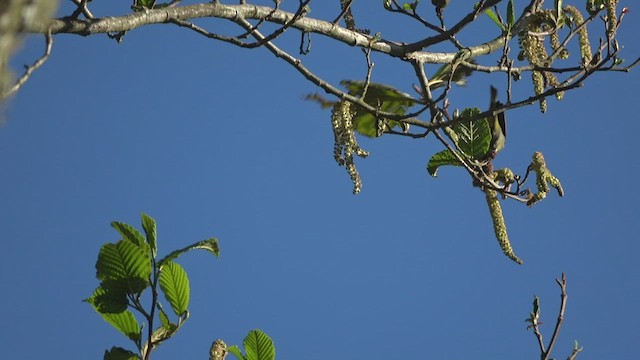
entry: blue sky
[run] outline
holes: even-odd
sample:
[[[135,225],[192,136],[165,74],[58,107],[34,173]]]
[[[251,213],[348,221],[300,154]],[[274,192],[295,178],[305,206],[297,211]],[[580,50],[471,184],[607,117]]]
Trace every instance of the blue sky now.
[[[168,24],[131,31],[120,45],[104,36],[56,35],[51,58],[4,108],[5,123],[0,129],[0,216],[4,239],[0,243],[0,309],[5,325],[0,330],[0,358],[100,358],[107,347],[131,345],[82,301],[97,286],[94,264],[101,244],[120,239],[109,224],[113,219],[139,226],[139,213],[146,212],[158,221],[160,254],[215,235],[221,241],[220,259],[199,251],[179,258],[191,278],[191,318],[175,337],[155,351],[153,359],[206,358],[211,341],[220,337],[228,344],[240,344],[248,330],[259,327],[273,338],[278,359],[496,358],[537,358],[536,338],[524,327],[534,294],[541,298],[544,339],[551,336],[559,302],[559,289],[553,280],[566,272],[570,299],[554,357],[568,357],[575,338],[585,347],[580,359],[633,359],[638,340],[640,282],[637,261],[640,222],[639,161],[634,151],[640,126],[636,109],[639,72],[597,74],[561,102],[549,99],[549,111],[542,116],[535,106],[508,112],[508,143],[495,165],[524,171],[534,150],[544,152],[550,169],[563,181],[566,197],[551,196],[531,209],[512,202],[502,202],[511,240],[524,265],[518,266],[502,255],[494,237],[484,198],[462,169],[444,168],[434,180],[424,170],[430,155],[440,150],[433,138],[414,140],[389,136],[360,142],[372,156],[357,162],[364,184],[362,194],[353,197],[348,174],[333,161],[329,113],[302,98],[316,89],[288,65],[261,49],[249,51],[206,39]],[[360,79],[365,73],[361,51],[314,36],[312,53],[301,60],[326,80]],[[355,9],[356,21],[391,40],[410,41],[423,36],[423,29],[359,3]],[[452,93],[452,107],[487,106],[489,82],[504,89],[504,77],[476,74],[467,88]],[[408,65],[375,54],[374,81],[392,84],[408,92],[415,81]],[[636,8],[632,8],[618,36],[628,62],[638,56]],[[17,69],[42,53],[42,37],[30,37],[13,61]],[[333,20],[337,5],[312,4],[312,16]],[[123,14],[127,9],[95,1],[96,16]],[[484,31],[496,31],[485,17],[466,41],[477,42]],[[285,36],[279,44],[297,55],[298,34]],[[241,31],[221,21],[212,20],[199,23],[236,34]],[[530,85],[526,80],[518,83],[522,95]],[[455,6],[446,13],[456,18]]]

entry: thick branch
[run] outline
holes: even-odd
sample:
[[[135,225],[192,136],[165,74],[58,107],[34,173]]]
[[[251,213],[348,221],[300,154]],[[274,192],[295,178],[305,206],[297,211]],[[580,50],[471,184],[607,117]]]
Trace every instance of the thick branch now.
[[[124,16],[89,19],[60,18],[26,27],[27,32],[44,34],[50,27],[52,34],[65,33],[85,36],[102,33],[115,33],[129,31],[145,25],[166,23],[175,20],[182,21],[199,18],[220,18],[234,21],[240,18],[246,19],[263,20],[281,25],[285,25],[293,19],[295,14],[290,12],[278,10],[268,7],[244,4],[238,5],[229,5],[217,3],[208,3],[185,6],[162,8],[135,12]],[[305,32],[311,32],[327,36],[351,46],[356,46],[391,55],[395,57],[413,59],[425,63],[447,63],[452,61],[457,53],[429,52],[414,51],[406,45],[393,41],[382,39],[373,40],[372,36],[349,30],[327,21],[304,17],[294,22],[290,27]],[[490,53],[501,47],[504,41],[503,36],[483,44],[468,48],[473,57]]]

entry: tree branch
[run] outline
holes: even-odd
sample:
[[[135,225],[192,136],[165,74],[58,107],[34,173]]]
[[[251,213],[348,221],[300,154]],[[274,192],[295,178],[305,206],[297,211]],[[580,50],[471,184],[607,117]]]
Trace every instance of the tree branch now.
[[[16,82],[14,86],[9,89],[5,92],[0,95],[0,102],[18,91],[26,82],[30,77],[32,73],[43,65],[48,59],[50,55],[52,47],[53,41],[53,37],[50,31],[45,34],[46,41],[45,50],[43,55],[31,66],[26,66],[25,72]]]
[[[417,60],[426,63],[435,63],[444,64],[452,61],[457,54],[456,52],[426,52],[416,51],[424,46],[408,45],[393,41],[382,39],[376,39],[372,36],[349,30],[327,21],[305,17],[301,18],[290,24],[291,20],[295,18],[296,14],[263,6],[243,4],[237,5],[229,5],[218,3],[208,3],[184,6],[168,7],[135,12],[124,16],[87,19],[59,18],[43,23],[31,24],[24,30],[31,33],[46,33],[50,27],[52,34],[65,33],[86,36],[101,33],[121,33],[132,30],[145,25],[185,21],[198,18],[222,18],[234,21],[239,18],[247,19],[262,20],[282,25],[286,25],[304,32],[310,32],[327,36],[351,46],[356,46],[387,54],[394,57]],[[504,45],[504,36],[500,36],[495,39],[483,44],[467,48],[472,57],[489,54]],[[461,27],[454,27],[444,35],[444,39],[448,40]],[[487,2],[492,4],[495,0]]]

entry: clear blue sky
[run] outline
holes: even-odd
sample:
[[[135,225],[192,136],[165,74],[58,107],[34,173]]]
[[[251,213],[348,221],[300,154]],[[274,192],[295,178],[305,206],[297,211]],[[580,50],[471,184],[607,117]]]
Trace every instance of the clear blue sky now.
[[[584,347],[581,359],[635,359],[638,340],[640,284],[638,265],[640,223],[637,142],[640,125],[637,109],[640,68],[631,73],[598,74],[561,102],[550,99],[548,114],[541,115],[536,106],[509,112],[507,146],[495,163],[523,172],[534,150],[543,152],[552,171],[562,180],[567,195],[562,199],[553,194],[533,208],[502,202],[512,243],[525,264],[520,267],[503,256],[496,242],[484,198],[462,169],[444,168],[435,180],[424,170],[430,155],[440,150],[435,141],[388,137],[361,142],[372,156],[357,163],[364,181],[362,194],[353,197],[348,174],[333,161],[329,112],[301,99],[316,89],[290,67],[262,48],[248,52],[167,24],[130,31],[120,45],[104,36],[56,35],[52,57],[4,109],[5,123],[0,129],[0,214],[3,239],[0,243],[0,318],[0,358],[46,358],[97,359],[113,345],[130,347],[129,343],[82,301],[96,286],[94,263],[101,244],[120,239],[109,223],[114,219],[138,225],[141,210],[157,219],[161,255],[207,237],[219,237],[222,252],[219,260],[199,251],[180,258],[192,281],[191,317],[179,334],[156,350],[153,359],[205,359],[214,338],[239,345],[249,329],[260,328],[274,339],[278,359],[521,359],[539,357],[534,335],[524,327],[534,294],[541,297],[544,339],[551,336],[559,302],[559,289],[553,280],[563,272],[568,276],[569,305],[554,357],[566,359],[576,338]],[[363,78],[365,69],[361,50],[313,36],[312,53],[301,60],[329,81]],[[424,30],[355,1],[358,24],[391,40],[410,41],[424,36]],[[452,93],[452,107],[487,106],[489,81],[504,90],[503,76],[473,75],[470,86]],[[409,65],[375,55],[374,79],[409,91],[414,80]],[[618,36],[628,61],[640,54],[638,10],[634,6]],[[42,53],[42,37],[30,37],[13,63],[19,68]],[[333,20],[338,4],[314,2],[311,16]],[[127,8],[95,0],[96,16],[123,14]],[[473,45],[486,30],[497,32],[485,16],[474,34],[463,39]],[[285,36],[279,44],[297,55],[298,34]],[[235,34],[242,32],[221,21],[212,20],[199,23]],[[530,86],[527,79],[518,84],[522,93]],[[455,6],[446,14],[456,17]]]

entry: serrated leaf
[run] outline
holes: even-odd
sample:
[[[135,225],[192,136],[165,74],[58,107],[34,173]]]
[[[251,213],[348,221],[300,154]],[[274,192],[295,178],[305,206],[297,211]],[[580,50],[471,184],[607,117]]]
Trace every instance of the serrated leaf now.
[[[447,165],[458,166],[462,166],[458,160],[451,151],[447,149],[433,155],[429,161],[427,165],[427,170],[430,175],[437,178],[437,172],[439,167]]]
[[[269,336],[257,329],[254,329],[249,332],[243,343],[246,351],[246,356],[247,360],[275,360],[275,348],[273,343]]]
[[[163,327],[160,327],[153,331],[151,338],[155,348],[158,344],[168,339],[172,336],[173,331],[170,330]]]
[[[491,129],[487,120],[485,119],[481,119],[473,122],[467,121],[460,121],[453,126],[453,130],[459,137],[457,144],[459,150],[468,156],[475,159],[481,159],[487,154],[491,141]],[[479,115],[482,112],[477,108],[464,109],[461,115],[462,118],[468,118]]]
[[[247,360],[247,359],[242,353],[240,349],[235,345],[234,345],[227,348],[228,352],[232,354],[239,360]]]
[[[508,29],[512,29],[515,24],[516,20],[515,13],[514,2],[513,0],[509,0],[508,4],[507,5],[507,27]]]
[[[217,257],[219,256],[219,249],[218,240],[215,238],[211,238],[193,244],[181,249],[173,251],[158,262],[158,266],[162,266],[163,264],[167,262],[175,259],[181,255],[191,250],[196,249],[202,249],[210,252]]]
[[[380,103],[387,101],[397,103],[400,107],[414,105],[417,101],[408,94],[400,91],[391,86],[379,83],[369,83],[365,97],[363,100],[368,104],[373,106],[377,106],[379,101]],[[355,96],[360,97],[364,90],[365,82],[361,81],[344,80],[339,83],[349,90],[349,94]]]
[[[141,338],[141,332],[139,324],[137,320],[131,311],[127,310],[119,313],[102,313],[97,310],[94,305],[94,309],[100,314],[104,321],[110,324],[116,329],[135,342],[139,342]]]
[[[125,290],[118,288],[106,289],[101,286],[96,289],[91,297],[82,300],[92,305],[95,310],[100,313],[119,313],[125,311],[128,305],[128,301]]]
[[[96,275],[99,280],[108,282],[104,287],[112,288],[118,286],[122,286],[128,293],[139,293],[148,286],[148,280],[151,273],[151,264],[148,256],[141,248],[126,240],[122,240],[114,244],[110,243],[104,244],[100,250],[96,264]]]
[[[352,120],[354,127],[355,131],[363,135],[371,138],[376,137],[377,133],[377,125],[374,116],[369,113],[362,111],[356,111],[356,114]]]
[[[160,286],[172,308],[175,314],[178,316],[182,315],[188,308],[190,297],[190,293],[189,280],[185,271],[180,265],[172,261],[168,261],[162,265],[160,276]]]
[[[105,350],[103,360],[129,360],[140,359],[138,355],[130,351],[123,348],[117,347],[113,347],[109,350]]]
[[[142,225],[146,235],[146,241],[150,248],[153,256],[155,258],[157,251],[157,236],[156,223],[154,219],[148,215],[144,213],[141,214],[142,221]]]
[[[145,246],[146,242],[144,236],[134,227],[128,224],[120,222],[114,221],[110,225],[119,232],[123,238],[123,239],[127,240],[140,247]]]
[[[163,307],[158,306],[157,308],[159,312],[159,316],[161,323],[162,326],[167,329],[170,329],[174,324],[171,323],[166,312],[161,308]]]
[[[485,12],[490,19],[504,32],[506,30],[505,26],[501,23],[497,15],[490,9],[486,9]]]
[[[409,94],[400,91],[388,85],[377,83],[370,83],[363,101],[383,112],[391,113],[402,116],[406,113],[408,108],[416,104],[417,100],[412,98]],[[356,113],[353,120],[355,130],[361,134],[368,137],[376,137],[377,131],[377,126],[374,115],[363,109],[356,106]],[[363,95],[365,82],[361,81],[342,80],[340,84],[347,88],[350,95],[358,97]],[[388,120],[387,125],[391,128],[399,127],[404,130],[400,122]]]

